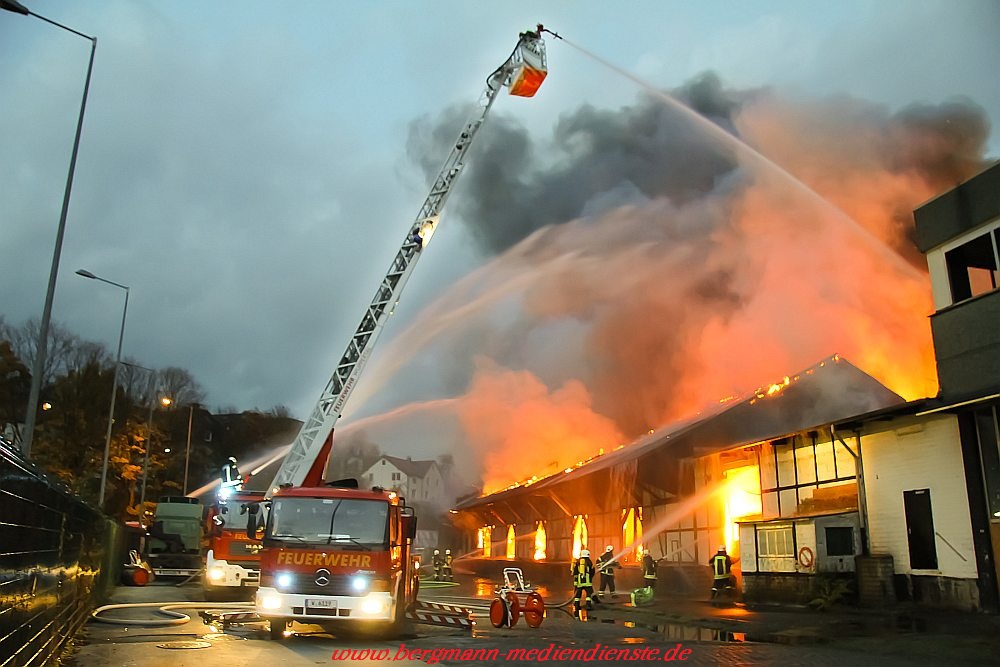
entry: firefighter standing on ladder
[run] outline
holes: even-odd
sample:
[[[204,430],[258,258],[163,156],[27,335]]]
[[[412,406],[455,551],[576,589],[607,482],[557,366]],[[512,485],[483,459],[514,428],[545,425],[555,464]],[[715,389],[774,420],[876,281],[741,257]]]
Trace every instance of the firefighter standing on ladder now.
[[[219,494],[225,499],[233,493],[242,489],[242,479],[237,465],[237,461],[236,457],[230,456],[227,460],[222,469],[221,478],[221,484]]]
[[[574,593],[573,602],[575,616],[579,619],[581,611],[581,595],[586,594],[586,606],[588,610],[593,608],[592,599],[594,594],[593,583],[595,569],[588,550],[584,549],[577,560],[571,566],[571,572],[573,576]]]

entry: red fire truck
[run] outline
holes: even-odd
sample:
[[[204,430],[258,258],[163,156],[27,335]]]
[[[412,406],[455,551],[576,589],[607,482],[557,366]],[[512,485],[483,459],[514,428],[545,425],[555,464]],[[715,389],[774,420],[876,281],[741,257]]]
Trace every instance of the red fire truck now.
[[[404,622],[408,610],[415,605],[418,578],[408,550],[416,532],[416,516],[395,493],[379,488],[360,490],[356,480],[323,483],[324,473],[332,445],[333,430],[379,335],[398,302],[399,296],[437,225],[441,211],[462,171],[468,150],[503,86],[516,96],[532,97],[547,74],[543,25],[523,33],[510,56],[487,79],[475,113],[460,132],[427,197],[317,403],[292,444],[272,484],[268,500],[248,505],[247,538],[254,539],[263,531],[260,578],[255,604],[257,615],[268,620],[272,638],[282,638],[292,620],[323,625],[378,621],[395,628]]]
[[[261,541],[248,536],[246,530],[246,519],[239,514],[246,512],[246,505],[263,499],[265,493],[239,490],[224,499],[220,497],[216,504],[209,508],[206,526],[209,543],[203,575],[203,590],[206,601],[215,601],[236,597],[245,598],[253,596],[259,583]]]
[[[409,547],[416,531],[416,520],[411,508],[405,507],[396,494],[382,489],[360,490],[353,479],[324,486],[285,487],[274,493],[267,508],[261,563],[261,578],[256,600],[257,614],[269,621],[271,638],[279,639],[293,620],[329,627],[342,623],[375,622],[390,631],[398,629],[404,622],[407,610],[415,604],[418,590],[418,570],[411,566]]]

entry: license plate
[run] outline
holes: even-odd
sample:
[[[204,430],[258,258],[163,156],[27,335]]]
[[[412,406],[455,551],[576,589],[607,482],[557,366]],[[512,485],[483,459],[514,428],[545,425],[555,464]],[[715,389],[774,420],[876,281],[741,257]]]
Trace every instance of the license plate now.
[[[305,599],[305,605],[307,608],[320,609],[337,609],[337,600],[333,599]]]

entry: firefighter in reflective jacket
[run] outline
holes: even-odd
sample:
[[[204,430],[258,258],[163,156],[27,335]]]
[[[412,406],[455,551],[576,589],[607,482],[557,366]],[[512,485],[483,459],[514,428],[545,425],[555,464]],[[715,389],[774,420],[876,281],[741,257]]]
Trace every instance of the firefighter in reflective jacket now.
[[[221,497],[228,498],[233,492],[241,490],[243,481],[237,466],[237,459],[231,456],[227,460],[222,469],[221,476],[221,484],[219,493]]]
[[[655,560],[653,559],[648,550],[644,550],[644,553],[642,563],[644,583],[647,589],[654,591],[657,577],[657,565]]]
[[[452,569],[453,557],[450,549],[446,549],[443,564],[443,579],[446,581],[453,581],[453,571]]]
[[[613,598],[616,591],[614,570],[622,567],[617,561],[613,561],[613,545],[608,545],[604,554],[598,558],[597,568],[600,574],[600,588],[599,595],[603,595],[606,587]]]
[[[440,550],[435,549],[433,555],[432,562],[434,573],[434,580],[439,582],[442,578],[442,570],[444,563],[444,559],[441,557]]]
[[[586,605],[588,610],[592,609],[593,583],[595,572],[595,568],[591,559],[589,550],[584,549],[577,560],[570,566],[573,579],[574,591],[573,604],[575,616],[580,617],[582,595],[586,594]]]
[[[717,596],[719,592],[732,587],[731,569],[732,563],[730,556],[727,554],[725,545],[720,545],[716,554],[710,558],[709,563],[713,572],[713,583],[711,596],[713,599]]]

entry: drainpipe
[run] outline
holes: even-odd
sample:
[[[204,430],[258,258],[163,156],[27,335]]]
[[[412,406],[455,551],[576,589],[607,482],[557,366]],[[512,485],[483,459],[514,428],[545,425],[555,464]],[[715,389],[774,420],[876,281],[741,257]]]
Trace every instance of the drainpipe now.
[[[855,430],[855,441],[856,451],[852,450],[836,431],[835,425],[831,424],[830,428],[831,436],[835,441],[839,441],[843,448],[855,459],[856,479],[858,493],[859,515],[861,546],[862,555],[869,555],[868,522],[868,510],[864,474],[860,432]]]

